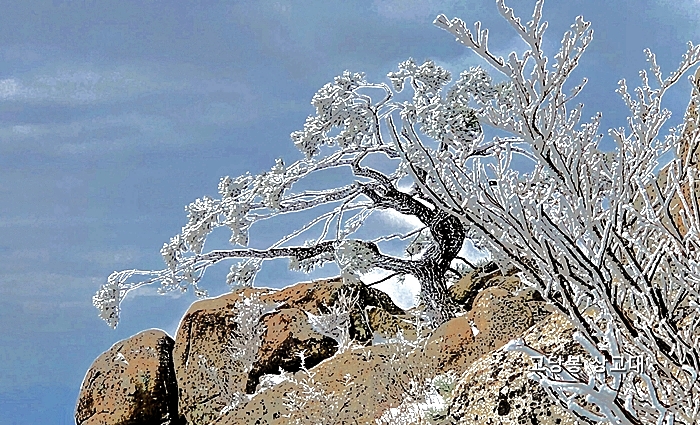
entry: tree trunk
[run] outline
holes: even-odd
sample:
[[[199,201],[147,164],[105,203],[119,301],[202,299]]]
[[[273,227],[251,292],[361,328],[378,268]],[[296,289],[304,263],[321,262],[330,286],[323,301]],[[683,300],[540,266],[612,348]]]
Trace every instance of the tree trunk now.
[[[416,274],[421,287],[420,302],[425,308],[426,313],[431,321],[433,326],[436,327],[446,322],[455,317],[458,310],[456,303],[451,299],[447,290],[446,280],[445,276],[446,268],[440,266],[439,262],[428,260],[417,269]]]

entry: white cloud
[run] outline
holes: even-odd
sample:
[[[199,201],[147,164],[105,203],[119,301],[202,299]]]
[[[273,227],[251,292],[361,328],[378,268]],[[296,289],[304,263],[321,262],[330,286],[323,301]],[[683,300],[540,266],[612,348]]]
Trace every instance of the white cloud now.
[[[384,209],[382,210],[377,210],[372,214],[377,218],[386,224],[391,225],[391,230],[405,232],[409,232],[424,226],[422,223],[416,216],[402,214],[392,209]]]
[[[392,278],[373,286],[375,288],[387,293],[392,299],[396,305],[403,309],[408,309],[417,305],[419,301],[420,291],[420,283],[414,276],[406,275],[402,284],[397,277]],[[471,242],[467,240],[464,244],[458,255],[473,263],[482,261],[488,257],[488,253],[476,249]],[[361,280],[366,284],[371,284],[380,280],[392,274],[390,271],[375,269],[368,273],[361,276]]]
[[[0,274],[0,298],[22,300],[37,299],[49,299],[54,302],[59,303],[69,299],[74,298],[75,293],[91,287],[97,289],[103,279],[99,277],[77,276],[61,273],[38,271],[31,272],[9,273],[4,273]],[[88,304],[91,302],[86,300]]]
[[[21,135],[27,135],[31,134],[33,130],[32,126],[26,125],[15,125],[13,126],[12,127],[12,132]]]
[[[141,253],[138,249],[127,247],[114,249],[98,250],[94,249],[80,255],[81,258],[86,261],[100,266],[105,268],[114,267],[125,266],[132,263],[141,258]]]
[[[420,285],[417,279],[412,276],[406,276],[402,284],[397,278],[390,279],[373,286],[375,288],[388,294],[396,305],[403,309],[410,309],[418,304],[420,289]],[[366,284],[370,284],[388,276],[392,273],[384,270],[376,270],[363,275],[360,279]]]
[[[0,147],[0,151],[9,152],[38,152],[65,155],[105,153],[132,147],[166,146],[179,145],[187,142],[181,133],[177,131],[177,124],[167,117],[134,113],[128,113],[120,115],[111,115],[85,119],[64,123],[12,125],[0,128],[0,137],[4,142]]]
[[[21,90],[21,86],[19,82],[14,78],[4,79],[0,80],[0,98],[5,99],[12,99],[18,95]]]
[[[123,68],[108,70],[94,70],[87,67],[75,65],[56,68],[52,70],[46,70],[42,73],[0,80],[0,99],[6,100],[52,102],[71,104],[90,104],[102,101],[126,98],[155,88],[156,82],[142,70]]]
[[[167,92],[176,93],[196,93],[237,94],[249,103],[253,98],[253,94],[246,85],[229,77],[225,79],[212,78],[203,71],[195,69],[187,65],[178,65],[160,68],[156,65],[145,66],[139,65],[119,65],[111,67],[100,67],[87,63],[65,63],[61,64],[48,64],[31,72],[0,79],[0,99],[5,100],[37,102],[48,102],[72,105],[82,105],[116,101],[137,97],[147,93]]]
[[[486,251],[480,251],[476,249],[470,240],[465,240],[465,241],[458,255],[464,258],[473,263],[481,262],[489,257],[489,253]]]
[[[109,222],[111,224],[132,224],[137,222],[152,221],[156,219],[156,216],[145,215],[130,219],[122,219],[116,220],[99,217],[81,216],[74,216],[69,218],[52,216],[23,215],[8,217],[0,217],[0,229],[4,228],[27,227],[58,227],[79,225],[102,224]]]
[[[272,6],[272,10],[273,10],[277,13],[284,16],[289,16],[292,8],[292,6],[291,2],[287,1],[275,1]]]
[[[138,110],[94,117],[82,117],[74,121],[45,123],[10,122],[0,127],[0,153],[28,152],[59,155],[92,155],[132,149],[179,148],[201,142],[195,130],[200,127],[247,125],[261,118],[293,109],[299,109],[299,105],[273,101],[262,105],[259,98],[244,84],[234,81],[212,79],[205,76],[187,77],[160,77],[159,83],[145,71],[134,71],[130,74],[120,71],[99,72],[75,68],[72,72],[60,71],[34,76],[13,77],[0,81],[0,100],[28,103],[27,108],[31,108],[33,103],[90,104],[120,100],[146,93],[165,93],[169,95],[197,95],[202,99],[163,113],[145,113]]]

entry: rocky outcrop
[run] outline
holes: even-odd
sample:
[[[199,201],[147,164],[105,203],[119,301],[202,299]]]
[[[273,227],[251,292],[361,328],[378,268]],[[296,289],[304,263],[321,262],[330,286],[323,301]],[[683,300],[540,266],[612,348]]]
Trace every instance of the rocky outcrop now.
[[[238,409],[232,410],[223,415],[215,424],[220,425],[230,425],[247,423],[268,424],[291,424],[296,423],[309,424],[326,423],[333,424],[354,423],[363,424],[372,423],[383,411],[400,403],[404,391],[408,386],[407,374],[402,374],[403,369],[389,361],[395,353],[390,352],[394,347],[386,345],[379,345],[343,352],[321,363],[307,373],[303,371],[298,372],[283,382],[258,394]]]
[[[529,357],[519,352],[509,352],[501,348],[488,355],[482,357],[469,366],[460,379],[454,391],[454,396],[450,404],[445,424],[464,425],[498,424],[507,425],[525,424],[554,425],[574,425],[580,423],[573,415],[549,397],[539,384],[529,379],[527,375],[533,369],[533,364]],[[524,334],[523,338],[528,345],[544,353],[555,356],[562,356],[582,354],[582,349],[572,339],[573,325],[561,314],[552,314]]]
[[[461,295],[460,303],[471,306],[469,311],[432,330],[419,327],[420,310],[405,312],[396,306],[386,294],[360,284],[346,284],[336,279],[297,284],[281,290],[246,288],[215,298],[195,302],[182,319],[175,340],[165,351],[172,352],[171,369],[177,378],[177,398],[174,402],[181,418],[194,425],[345,423],[374,424],[377,418],[387,423],[386,412],[421,398],[429,382],[438,375],[462,376],[462,388],[481,384],[476,375],[490,366],[479,363],[487,356],[549,314],[544,302],[535,291],[523,289],[517,278],[486,269],[468,276],[450,289],[453,295]],[[347,318],[348,332],[355,344],[338,352],[338,342],[309,318],[331,314],[335,304],[352,299]],[[461,390],[450,406],[450,421],[475,417],[469,391]],[[116,421],[87,423],[133,423],[103,399],[91,401],[89,414],[87,396],[79,409],[81,417],[96,416],[104,404]],[[518,387],[508,399],[496,398],[496,411],[505,411],[505,402],[516,412]],[[483,385],[484,397],[496,396],[487,392],[496,388],[489,383]],[[130,371],[127,381],[141,379],[139,373]],[[117,352],[102,355],[121,360]]]
[[[408,315],[402,315],[392,314],[382,308],[373,306],[369,306],[365,308],[365,313],[369,327],[374,334],[375,338],[388,339],[395,337],[400,333],[404,337],[411,340],[415,340],[417,336],[415,324]]]
[[[468,273],[448,288],[449,296],[458,304],[463,306],[465,310],[471,310],[474,299],[480,291],[496,284],[503,275],[500,269],[493,263],[488,263]]]
[[[77,425],[173,425],[181,423],[178,414],[177,386],[172,359],[173,339],[161,330],[150,329],[115,344],[95,360],[86,375],[81,387],[75,416]]]
[[[534,322],[531,307],[540,307],[529,292],[514,295],[505,288],[516,290],[520,286],[512,279],[496,282],[476,298],[471,313],[451,320],[432,331],[427,338],[414,342],[416,329],[412,338],[346,351],[322,362],[307,372],[300,371],[283,382],[257,394],[248,402],[226,413],[217,421],[216,425],[229,425],[245,423],[272,424],[280,425],[293,423],[310,424],[322,423],[337,424],[373,424],[386,410],[402,405],[409,393],[417,398],[422,396],[419,384],[450,371],[459,375],[464,372],[480,357],[500,347],[513,338],[520,336]],[[374,312],[369,323],[382,325],[387,336],[404,323],[403,317]],[[472,325],[475,321],[482,326],[475,337]],[[489,325],[488,320],[497,322]],[[513,308],[510,312],[503,308]]]
[[[350,311],[350,337],[360,343],[365,343],[371,340],[373,336],[373,331],[368,322],[365,311],[369,306],[379,309],[391,315],[403,315],[404,311],[396,305],[386,293],[359,283],[345,283],[339,278],[321,280],[308,283],[300,283],[269,294],[265,299],[271,302],[280,303],[282,308],[286,307],[295,308],[315,314],[320,314],[328,311],[328,307],[334,305],[342,293],[356,297],[357,301]]]

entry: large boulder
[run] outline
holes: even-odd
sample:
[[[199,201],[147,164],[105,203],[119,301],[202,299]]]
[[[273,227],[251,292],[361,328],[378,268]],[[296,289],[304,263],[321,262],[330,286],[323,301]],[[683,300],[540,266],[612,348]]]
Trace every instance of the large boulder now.
[[[268,374],[279,374],[281,370],[292,373],[299,371],[303,367],[298,353],[304,352],[306,368],[311,368],[336,353],[338,342],[315,329],[307,314],[320,315],[329,313],[331,307],[342,297],[356,300],[349,312],[349,334],[359,342],[371,342],[373,333],[364,310],[369,306],[391,314],[402,314],[403,310],[397,307],[385,293],[359,284],[345,284],[339,278],[298,284],[279,290],[247,288],[215,298],[195,302],[182,319],[178,330],[174,352],[174,363],[178,381],[180,413],[192,424],[209,423],[248,400],[247,395],[255,392],[261,376]]]
[[[474,425],[489,424],[512,425],[520,424],[559,425],[574,425],[580,423],[573,415],[550,397],[538,383],[529,379],[528,375],[534,366],[530,358],[522,353],[509,351],[501,348],[488,355],[482,357],[469,366],[462,375],[454,391],[445,423],[456,425]],[[575,343],[572,338],[573,324],[561,314],[552,314],[523,334],[523,339],[527,344],[541,352],[555,356],[582,355],[582,348]]]
[[[173,366],[172,351],[175,342],[165,332],[155,329],[147,330],[115,344],[93,362],[83,381],[78,400],[75,417],[77,425],[172,425],[181,423],[178,413],[177,385]]]
[[[426,343],[420,358],[413,360],[428,364],[441,374],[452,370],[461,374],[474,360],[501,347],[512,339],[520,336],[538,320],[548,313],[544,308],[544,302],[531,291],[522,291],[520,281],[513,277],[494,276],[487,284],[487,288],[474,297],[472,309],[465,315],[452,319],[432,332]]]
[[[274,386],[255,395],[248,403],[223,415],[215,424],[219,425],[252,424],[268,425],[307,424],[374,424],[384,411],[400,405],[411,385],[411,379],[423,380],[431,375],[432,371],[428,370],[419,362],[407,362],[410,347],[393,344],[382,344],[368,347],[360,347],[340,353],[307,371],[300,371]]]
[[[475,339],[478,344],[487,346],[489,351],[501,346],[511,340],[515,335],[519,335],[534,324],[531,310],[524,300],[501,287],[491,287],[481,292],[475,299],[473,309],[469,312],[468,317],[475,327]]]
[[[403,315],[404,311],[396,305],[386,293],[360,283],[346,283],[340,277],[306,283],[299,283],[270,294],[264,299],[277,303],[281,303],[281,307],[297,308],[315,315],[328,312],[328,308],[336,303],[342,294],[358,299],[350,311],[350,337],[358,343],[367,343],[373,339],[373,330],[368,322],[365,311],[369,306],[392,315]]]
[[[261,333],[260,320],[267,310],[266,305],[260,301],[260,297],[270,291],[264,289],[246,289],[214,298],[194,302],[181,321],[177,332],[173,358],[178,383],[180,412],[190,424],[206,424],[217,418],[222,410],[235,407],[246,392],[248,373],[257,357],[257,350],[261,342]]]
[[[407,313],[396,306],[386,294],[361,284],[347,284],[338,279],[302,283],[279,290],[263,288],[246,288],[215,298],[195,302],[180,322],[170,361],[177,380],[169,394],[179,394],[173,405],[180,410],[177,418],[191,424],[217,424],[370,423],[391,420],[387,413],[415,403],[437,375],[459,376],[472,368],[479,358],[492,352],[550,313],[536,291],[524,288],[517,278],[489,270],[471,276],[479,282],[476,286],[465,279],[461,282],[470,311],[432,330],[419,327],[420,308]],[[79,407],[81,423],[138,423],[109,404],[109,400],[85,396]],[[318,317],[333,313],[340,304],[347,306],[348,314],[345,318],[354,346],[339,347],[334,335],[318,323]],[[117,347],[117,352],[103,355],[113,359],[111,368],[121,371],[121,382],[144,380],[139,371],[118,369],[131,363]],[[114,422],[84,422],[103,413]],[[142,412],[143,408],[136,409],[116,398],[123,411]],[[453,402],[450,413],[462,418],[467,417]],[[98,374],[86,376],[86,382],[97,381]],[[142,390],[126,389],[126,394],[142,394]],[[160,423],[148,416],[146,423]],[[499,400],[502,412],[505,403]]]

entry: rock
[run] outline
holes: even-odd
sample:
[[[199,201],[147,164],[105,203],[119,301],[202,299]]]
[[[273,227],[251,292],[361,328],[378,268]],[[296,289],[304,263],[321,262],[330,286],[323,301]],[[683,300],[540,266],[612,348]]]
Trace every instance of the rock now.
[[[297,353],[304,351],[306,367],[312,367],[335,354],[337,347],[336,341],[313,330],[309,324],[305,312],[296,308],[285,308],[264,317],[263,322],[266,330],[263,336],[263,342],[258,352],[258,356],[248,376],[246,387],[246,393],[254,393],[260,377],[264,374],[277,374],[281,368],[286,371],[298,371],[301,367],[301,361]]]
[[[549,397],[542,387],[527,376],[534,365],[529,357],[519,352],[508,352],[502,348],[477,360],[463,373],[454,391],[445,423],[460,425],[494,424],[511,425],[530,423],[542,425],[573,425],[579,423],[573,415]],[[582,350],[572,339],[573,326],[563,315],[553,313],[522,336],[526,343],[541,352],[557,356],[582,354]]]
[[[314,330],[305,312],[317,315],[326,314],[343,293],[358,300],[350,312],[349,335],[360,342],[370,342],[373,332],[364,313],[366,306],[373,306],[392,314],[402,314],[403,310],[397,307],[385,293],[361,284],[345,284],[338,278],[294,285],[280,290],[248,288],[215,298],[195,302],[182,319],[176,338],[174,361],[180,392],[180,413],[191,423],[208,423],[247,400],[245,394],[255,392],[260,377],[266,374],[278,374],[280,369],[294,373],[300,369],[302,363],[296,353],[303,351],[306,357],[306,367],[310,368],[335,354],[337,347],[337,341]]]
[[[478,331],[475,337],[476,344],[485,346],[484,352],[488,352],[501,346],[522,333],[534,324],[532,313],[525,300],[518,296],[513,295],[507,290],[501,287],[494,286],[482,291],[475,299],[473,309],[469,312],[468,317]]]
[[[524,291],[515,295],[510,291],[521,286],[518,278],[498,276],[488,283],[488,289],[483,290],[475,297],[472,310],[468,314],[451,320],[441,326],[430,335],[424,349],[423,359],[414,360],[430,364],[441,374],[451,370],[460,373],[476,359],[501,347],[512,339],[520,336],[535,323],[532,310],[536,309],[539,319],[550,312],[540,313],[541,303],[531,291]]]
[[[698,127],[700,111],[700,68],[698,68],[691,80],[696,88],[691,93],[691,97],[684,116],[684,127],[678,142],[678,151],[680,159],[687,162],[692,167],[696,167],[700,161],[700,154],[697,135],[700,130]],[[668,217],[661,215],[660,220],[664,226],[675,226],[681,237],[685,237],[688,232],[688,221],[684,216],[693,215],[692,206],[695,200],[700,201],[700,191],[698,191],[697,186],[693,187],[686,177],[679,181],[680,191],[673,193],[667,207]],[[656,184],[648,183],[645,188],[647,197],[652,204],[659,202],[656,187],[664,188],[668,185],[670,176],[675,166],[671,162],[659,170],[656,180]],[[640,211],[646,203],[641,195],[636,197],[633,206]],[[685,208],[685,204],[691,206],[690,212]],[[683,195],[684,201],[680,200]]]
[[[486,352],[486,345],[479,346],[475,344],[475,340],[469,319],[465,316],[461,316],[446,322],[432,333],[425,344],[424,348],[413,355],[410,361],[423,363],[433,369],[439,374],[452,370],[458,373],[462,372],[477,358]]]
[[[367,306],[365,312],[369,326],[374,333],[375,337],[379,337],[383,339],[395,338],[400,332],[404,337],[411,340],[415,340],[417,336],[415,326],[408,318],[402,315],[391,314],[382,308],[373,306]]]
[[[256,394],[250,401],[233,410],[227,412],[214,424],[219,425],[230,425],[246,423],[269,424],[316,424],[321,423],[344,424],[374,424],[387,410],[401,405],[410,391],[414,397],[422,395],[410,381],[421,383],[438,375],[451,371],[459,375],[470,367],[476,359],[503,344],[506,337],[513,338],[521,335],[523,327],[513,326],[503,329],[495,326],[493,338],[487,336],[488,329],[483,330],[482,338],[474,337],[469,316],[461,316],[447,322],[434,331],[424,342],[413,349],[410,340],[400,343],[390,343],[358,348],[337,354],[310,369],[308,375],[301,370],[283,382]],[[480,314],[485,315],[487,308],[499,308],[508,301],[515,299],[523,303],[518,320],[522,322],[532,319],[525,301],[508,293],[501,296],[502,300],[494,296],[488,298],[489,303],[478,303]],[[383,324],[391,322],[379,309],[367,308],[368,312],[385,317]],[[295,400],[300,404],[305,403],[303,408],[290,410]],[[492,316],[501,319],[494,311]]]
[[[367,346],[337,354],[332,358],[324,361],[309,371],[309,376],[302,370],[283,382],[256,395],[246,404],[237,409],[226,412],[214,425],[256,424],[273,424],[278,425],[297,424],[370,424],[386,410],[399,405],[403,398],[404,391],[409,387],[409,378],[408,367],[420,367],[420,364],[395,363],[388,360],[406,353],[391,352],[397,347],[389,345]]]
[[[386,293],[360,283],[344,283],[341,278],[334,278],[306,283],[295,284],[269,295],[268,299],[275,302],[282,303],[282,307],[286,306],[300,309],[315,314],[325,313],[337,300],[342,292],[357,297],[357,303],[350,313],[350,337],[360,343],[370,342],[373,337],[373,332],[366,320],[364,312],[366,307],[371,306],[380,308],[392,315],[401,315],[405,312],[394,304],[392,300]]]
[[[247,288],[215,298],[194,302],[181,321],[172,351],[171,368],[178,381],[170,392],[179,396],[174,402],[179,411],[178,418],[191,424],[213,424],[373,423],[378,419],[386,421],[385,412],[406,405],[408,393],[415,400],[422,396],[428,382],[437,375],[458,374],[470,370],[478,359],[520,335],[537,320],[549,314],[538,292],[522,286],[517,278],[490,271],[477,276],[481,290],[470,298],[471,310],[434,330],[416,329],[415,319],[396,306],[386,294],[360,284],[345,284],[339,278],[299,284],[281,290]],[[350,335],[359,343],[388,342],[369,346],[356,345],[338,352],[338,342],[313,317],[330,313],[336,304],[349,298],[354,300],[347,318]],[[110,402],[85,397],[78,409],[85,424],[109,422],[86,422],[86,418],[97,417]],[[124,382],[143,380],[138,371],[122,371]],[[498,401],[502,413],[510,401]],[[123,410],[131,409],[128,402],[119,402]],[[462,412],[456,405],[451,412],[459,416]],[[116,412],[116,424],[125,415]],[[429,331],[428,338],[418,336]],[[114,352],[111,358],[122,359]],[[97,377],[86,377],[86,383]],[[304,352],[304,361],[298,356]]]
[[[503,276],[501,272],[494,263],[489,263],[467,274],[448,288],[449,295],[458,305],[462,305],[466,310],[470,310],[474,299],[480,291],[496,284],[496,278]]]
[[[178,329],[173,356],[173,360],[178,383],[180,412],[191,424],[201,424],[208,423],[217,418],[222,410],[236,406],[244,396],[248,380],[248,373],[257,358],[257,351],[262,342],[261,338],[264,328],[260,326],[260,319],[268,310],[260,298],[270,290],[248,288],[214,298],[194,302],[181,321]]]
[[[111,424],[150,425],[172,425],[182,423],[178,415],[178,392],[173,365],[172,352],[174,341],[162,330],[150,329],[115,344],[95,360],[86,375],[81,387],[75,416],[77,425],[107,425]]]

